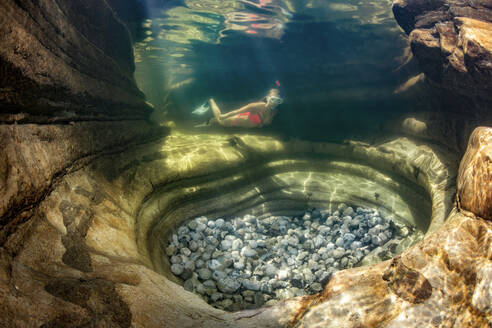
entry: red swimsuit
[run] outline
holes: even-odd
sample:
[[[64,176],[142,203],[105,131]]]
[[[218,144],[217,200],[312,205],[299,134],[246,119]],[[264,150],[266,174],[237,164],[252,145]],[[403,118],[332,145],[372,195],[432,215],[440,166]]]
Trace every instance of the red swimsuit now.
[[[259,115],[255,113],[247,112],[243,112],[245,113],[241,113],[236,116],[236,119],[234,123],[237,125],[237,122],[239,118],[244,116],[248,116],[250,121],[256,125],[261,125],[261,119]]]

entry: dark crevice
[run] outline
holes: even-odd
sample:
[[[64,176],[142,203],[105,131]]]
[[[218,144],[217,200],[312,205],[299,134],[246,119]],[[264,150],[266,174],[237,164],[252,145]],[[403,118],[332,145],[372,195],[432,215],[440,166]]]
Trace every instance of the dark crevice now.
[[[43,328],[62,327],[88,327],[105,326],[109,325],[113,327],[131,327],[132,315],[129,307],[118,293],[114,282],[102,279],[80,279],[64,277],[64,278],[55,279],[45,285],[45,290],[52,295],[62,300],[79,306],[88,311],[89,319],[83,316],[75,313],[69,316],[63,314],[42,325]]]
[[[72,125],[76,123],[81,123],[104,122],[127,122],[131,121],[140,122],[149,122],[149,121],[140,117],[127,117],[129,116],[121,117],[102,117],[98,118],[88,117],[79,116],[75,118],[49,118],[45,120],[39,117],[34,116],[26,119],[16,120],[8,120],[0,122],[0,126],[3,125],[11,125],[16,124],[21,125],[25,124],[48,125]]]
[[[47,50],[67,65],[82,74],[94,79],[103,81],[113,86],[122,87],[121,79],[116,83],[105,76],[112,76],[109,74],[90,74],[91,70],[85,67],[74,64],[80,61],[69,52],[68,52],[62,47],[55,45],[57,51],[53,48],[49,46],[40,38],[35,39]],[[124,73],[119,67],[115,60],[96,45],[86,38],[86,36],[80,31],[79,31],[75,25],[71,25],[84,39],[89,44],[106,59],[115,64],[113,68],[121,74],[120,78],[125,77],[126,82],[124,87],[132,86],[132,81],[128,78],[127,73]],[[41,14],[47,24],[53,28],[55,34],[59,34],[60,30],[54,25],[52,21],[46,17],[45,12],[39,5],[35,11]],[[38,25],[39,29],[50,35],[49,31],[45,31],[42,24],[31,14],[32,11],[22,7],[33,21]],[[59,10],[63,12],[68,19],[66,12],[57,5]],[[58,52],[63,53],[67,58],[63,59]],[[73,46],[69,41],[68,43]]]
[[[145,120],[151,113],[150,106],[145,104],[143,100],[143,94],[141,99],[134,99],[135,103],[119,103],[115,101],[110,101],[87,94],[75,94],[65,87],[60,85],[42,86],[23,74],[20,68],[0,57],[0,121],[8,123],[27,123],[48,122],[51,117],[54,121],[59,120],[74,121],[77,117],[81,120],[96,120],[100,116],[108,118],[115,117],[127,120],[138,119]]]

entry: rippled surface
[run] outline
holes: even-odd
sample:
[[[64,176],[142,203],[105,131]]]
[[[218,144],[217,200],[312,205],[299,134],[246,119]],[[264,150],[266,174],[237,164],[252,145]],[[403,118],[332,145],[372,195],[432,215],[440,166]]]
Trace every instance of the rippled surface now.
[[[191,126],[206,119],[190,115],[191,111],[210,97],[214,97],[222,108],[227,111],[263,97],[276,80],[280,81],[285,102],[270,128],[287,136],[320,139],[346,138],[364,134],[371,135],[378,133],[386,121],[419,106],[415,97],[409,99],[393,92],[403,83],[418,72],[412,64],[406,65],[410,58],[403,32],[398,28],[391,11],[391,0],[353,1],[224,0],[186,0],[179,3],[172,2],[165,6],[148,6],[149,19],[142,23],[143,33],[135,48],[137,65],[136,78],[149,99],[156,107],[156,120],[172,119]]]

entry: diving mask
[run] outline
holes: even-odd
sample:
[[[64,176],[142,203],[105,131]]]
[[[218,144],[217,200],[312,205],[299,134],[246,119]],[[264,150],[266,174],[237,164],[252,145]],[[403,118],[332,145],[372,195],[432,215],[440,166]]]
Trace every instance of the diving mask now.
[[[267,100],[271,105],[271,106],[275,107],[283,103],[283,99],[279,97],[275,96],[269,96],[268,95]]]

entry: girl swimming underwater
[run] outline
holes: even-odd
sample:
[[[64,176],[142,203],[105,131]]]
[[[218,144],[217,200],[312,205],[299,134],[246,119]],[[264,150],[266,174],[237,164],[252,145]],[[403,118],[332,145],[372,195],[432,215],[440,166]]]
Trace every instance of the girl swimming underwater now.
[[[210,119],[207,125],[219,125],[227,127],[236,127],[253,128],[265,126],[271,124],[272,121],[277,112],[277,107],[284,101],[280,98],[278,89],[275,88],[270,90],[264,100],[265,101],[254,102],[232,111],[223,114],[212,97],[209,101],[209,104],[214,114],[214,118]]]

